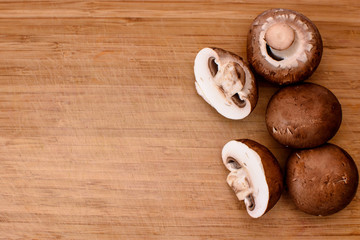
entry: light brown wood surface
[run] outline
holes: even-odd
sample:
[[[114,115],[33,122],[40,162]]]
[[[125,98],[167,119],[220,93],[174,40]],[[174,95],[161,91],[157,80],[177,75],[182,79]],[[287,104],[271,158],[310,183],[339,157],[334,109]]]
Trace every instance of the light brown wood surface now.
[[[344,211],[328,217],[314,217],[298,211],[285,191],[275,208],[260,219],[251,219],[226,183],[227,172],[220,159],[221,147],[228,141],[235,138],[250,138],[267,146],[275,155],[283,168],[289,151],[270,138],[265,126],[264,117],[267,102],[278,87],[263,82],[259,83],[260,98],[255,111],[246,119],[239,121],[226,120],[197,95],[194,86],[193,62],[197,52],[203,47],[217,46],[246,57],[246,37],[250,23],[260,12],[275,7],[289,8],[301,12],[314,21],[322,35],[324,44],[324,54],[318,70],[308,81],[326,86],[337,96],[342,105],[343,121],[340,130],[331,141],[347,150],[360,168],[360,2],[331,0],[275,1],[186,1],[0,1],[0,239],[87,239],[328,239],[360,239],[360,191]]]

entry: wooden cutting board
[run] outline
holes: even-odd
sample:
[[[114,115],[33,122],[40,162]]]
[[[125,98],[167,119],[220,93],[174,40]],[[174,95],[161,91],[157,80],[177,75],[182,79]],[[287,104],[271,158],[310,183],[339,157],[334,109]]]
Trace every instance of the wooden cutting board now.
[[[251,219],[226,183],[227,172],[220,159],[221,147],[228,141],[235,138],[250,138],[267,146],[275,155],[283,168],[289,151],[275,142],[267,132],[264,120],[265,110],[268,100],[278,88],[267,83],[259,82],[259,102],[254,112],[246,119],[239,121],[226,120],[197,95],[194,86],[193,62],[197,52],[203,47],[216,46],[246,57],[246,37],[250,23],[260,13],[270,8],[281,7],[299,11],[313,20],[322,34],[324,45],[324,54],[318,70],[308,81],[327,86],[338,98],[343,108],[343,120],[340,130],[331,141],[347,150],[360,168],[360,2],[356,0],[278,1],[186,1],[0,1],[0,239],[102,239],[345,239],[360,239],[360,192],[346,209],[330,217],[314,217],[298,211],[285,191],[275,208],[260,219]]]

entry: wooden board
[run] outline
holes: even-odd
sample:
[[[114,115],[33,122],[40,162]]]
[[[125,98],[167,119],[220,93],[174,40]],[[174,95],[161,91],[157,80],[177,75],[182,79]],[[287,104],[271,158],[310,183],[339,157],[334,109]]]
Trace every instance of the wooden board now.
[[[342,105],[344,120],[338,133],[331,141],[346,149],[360,166],[360,2],[356,0],[276,1],[44,1],[0,1],[0,239],[213,239],[360,239],[360,192],[346,209],[330,217],[314,217],[298,211],[285,191],[275,208],[260,219],[251,219],[226,183],[227,171],[221,162],[220,153],[223,145],[233,138],[250,138],[267,146],[276,155],[283,168],[289,151],[275,142],[267,132],[264,121],[265,108],[276,87],[264,82],[259,83],[260,100],[254,112],[242,121],[227,120],[218,114],[197,95],[194,86],[193,62],[197,52],[203,47],[217,46],[246,57],[246,37],[250,23],[262,11],[276,6],[300,11],[314,21],[322,34],[324,45],[323,59],[317,71],[309,80],[327,87],[335,93]]]

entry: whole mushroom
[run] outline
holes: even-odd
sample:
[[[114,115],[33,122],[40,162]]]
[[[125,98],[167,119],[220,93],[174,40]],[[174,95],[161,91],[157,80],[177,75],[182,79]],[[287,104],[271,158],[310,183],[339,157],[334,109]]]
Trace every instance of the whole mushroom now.
[[[316,26],[306,17],[298,12],[286,9],[270,9],[257,16],[251,25],[247,42],[247,59],[254,70],[266,80],[279,85],[284,85],[302,81],[310,77],[319,65],[322,55],[323,48],[321,36]]]
[[[330,144],[326,144],[313,149],[299,150],[293,152],[288,158],[286,174],[286,182],[289,193],[295,204],[299,209],[309,214],[325,216],[336,213],[346,207],[352,200],[356,194],[359,178],[358,171],[354,161],[346,151],[336,145]]]
[[[266,112],[266,124],[269,134],[276,139],[279,143],[291,148],[310,148],[318,146],[326,142],[334,136],[339,129],[342,119],[342,113],[341,106],[337,98],[331,91],[324,87],[313,83],[303,83],[298,85],[288,86],[281,89],[273,95],[268,104]]]
[[[196,56],[194,67],[194,71],[196,80],[195,84],[198,94],[208,103],[218,111],[223,116],[230,119],[242,119],[249,115],[256,105],[258,97],[257,87],[254,76],[245,62],[237,55],[219,48],[204,48]]]
[[[233,140],[229,142],[223,147],[222,154],[223,163],[230,172],[227,178],[227,182],[234,191],[237,197],[240,201],[244,201],[248,213],[251,217],[256,218],[260,217],[272,208],[276,204],[280,197],[283,189],[283,179],[281,169],[274,155],[264,146],[252,140],[246,139],[242,139],[240,140]]]

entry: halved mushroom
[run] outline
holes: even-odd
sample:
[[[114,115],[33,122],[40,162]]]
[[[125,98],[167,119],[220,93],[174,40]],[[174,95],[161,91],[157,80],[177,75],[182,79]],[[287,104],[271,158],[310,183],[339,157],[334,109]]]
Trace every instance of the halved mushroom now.
[[[204,48],[196,56],[194,67],[194,71],[196,80],[195,84],[198,94],[208,103],[217,110],[220,114],[229,119],[242,119],[249,115],[256,105],[258,97],[257,86],[253,75],[246,63],[243,62],[242,58],[233,53],[224,50],[219,48]]]
[[[305,16],[297,12],[286,9],[271,9],[262,13],[253,21],[248,35],[247,48],[247,59],[254,70],[266,80],[276,84],[283,85],[302,81],[310,77],[319,65],[322,55],[323,48],[321,36],[316,26]]]
[[[233,140],[229,142],[223,147],[222,154],[222,159],[224,164],[230,172],[227,178],[227,182],[234,191],[237,197],[240,201],[244,201],[249,215],[254,218],[260,217],[272,208],[280,198],[283,188],[283,179],[280,166],[273,154],[264,146],[252,140],[246,139],[239,140]]]
[[[341,148],[333,144],[325,144],[317,148],[294,151],[288,158],[286,174],[286,182],[289,193],[295,204],[299,209],[309,214],[325,216],[333,214],[345,208],[352,200],[356,194],[359,178],[358,171],[355,162],[347,152]]]

